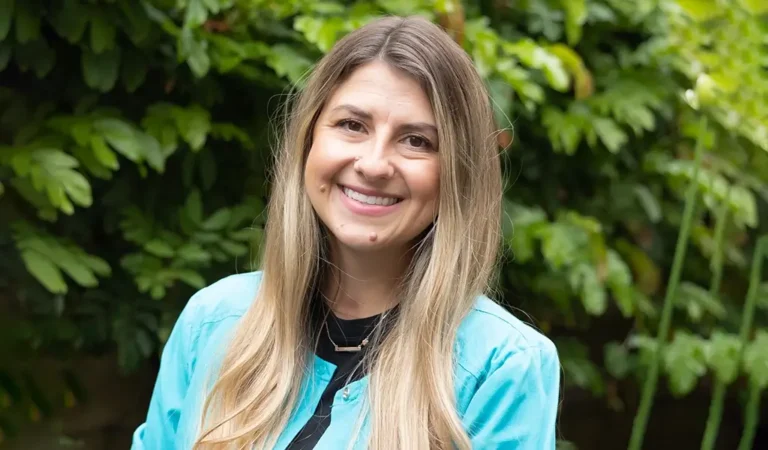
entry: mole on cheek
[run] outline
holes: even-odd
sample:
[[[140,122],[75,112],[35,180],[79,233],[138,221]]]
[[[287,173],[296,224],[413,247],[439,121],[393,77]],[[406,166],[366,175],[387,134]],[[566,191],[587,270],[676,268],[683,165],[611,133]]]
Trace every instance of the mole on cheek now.
[[[369,234],[369,240],[372,242],[376,241],[378,236],[377,237],[377,233],[373,232]]]

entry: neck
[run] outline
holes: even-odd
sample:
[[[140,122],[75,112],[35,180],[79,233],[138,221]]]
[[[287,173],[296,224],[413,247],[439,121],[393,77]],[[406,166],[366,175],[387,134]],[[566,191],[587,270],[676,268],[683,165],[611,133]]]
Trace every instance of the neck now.
[[[396,305],[397,299],[395,291],[408,264],[408,257],[401,252],[389,251],[375,252],[359,252],[332,242],[329,256],[332,264],[330,275],[324,282],[323,292],[332,310],[339,318],[346,319],[364,318],[380,314]]]

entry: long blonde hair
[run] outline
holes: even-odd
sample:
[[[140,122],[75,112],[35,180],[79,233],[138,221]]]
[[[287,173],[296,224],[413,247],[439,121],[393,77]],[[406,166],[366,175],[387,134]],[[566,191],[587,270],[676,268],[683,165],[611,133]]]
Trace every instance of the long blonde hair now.
[[[488,292],[499,248],[502,187],[499,153],[489,96],[469,57],[444,31],[425,19],[386,17],[368,24],[344,37],[316,66],[292,107],[277,158],[261,263],[262,277],[257,298],[240,322],[222,360],[216,380],[203,406],[202,429],[194,449],[271,448],[288,422],[311,362],[313,336],[309,322],[311,299],[326,273],[324,231],[303,188],[303,168],[310,148],[314,123],[335,88],[360,66],[377,58],[419,81],[430,100],[438,129],[440,169],[440,196],[437,219],[419,243],[399,290],[399,314],[371,361],[367,417],[371,420],[367,447],[373,450],[408,449],[470,449],[470,441],[456,410],[454,387],[455,341],[458,328],[479,294]]]

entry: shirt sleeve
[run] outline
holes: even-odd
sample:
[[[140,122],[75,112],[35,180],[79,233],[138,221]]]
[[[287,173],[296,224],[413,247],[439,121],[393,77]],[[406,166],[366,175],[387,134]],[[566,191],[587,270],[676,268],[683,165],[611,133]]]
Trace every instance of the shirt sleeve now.
[[[190,362],[193,357],[191,345],[193,341],[194,325],[193,301],[189,302],[180,315],[162,351],[160,367],[158,373],[145,422],[138,426],[133,435],[131,450],[170,450],[176,448],[176,439],[182,405],[187,393],[191,376]]]
[[[556,446],[556,425],[558,413],[560,386],[560,366],[557,351],[554,345],[549,341],[545,344],[519,351],[506,357],[504,361],[486,376],[470,401],[463,417],[464,424],[470,436],[473,448],[485,450],[501,449],[506,450],[554,450]]]

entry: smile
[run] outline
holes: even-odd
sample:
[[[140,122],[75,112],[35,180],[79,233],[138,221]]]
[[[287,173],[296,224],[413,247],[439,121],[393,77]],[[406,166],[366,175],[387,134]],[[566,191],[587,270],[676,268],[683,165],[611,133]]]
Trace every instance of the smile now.
[[[391,206],[401,201],[401,199],[395,197],[373,196],[363,194],[344,186],[340,186],[342,191],[345,196],[362,204],[374,206]]]

